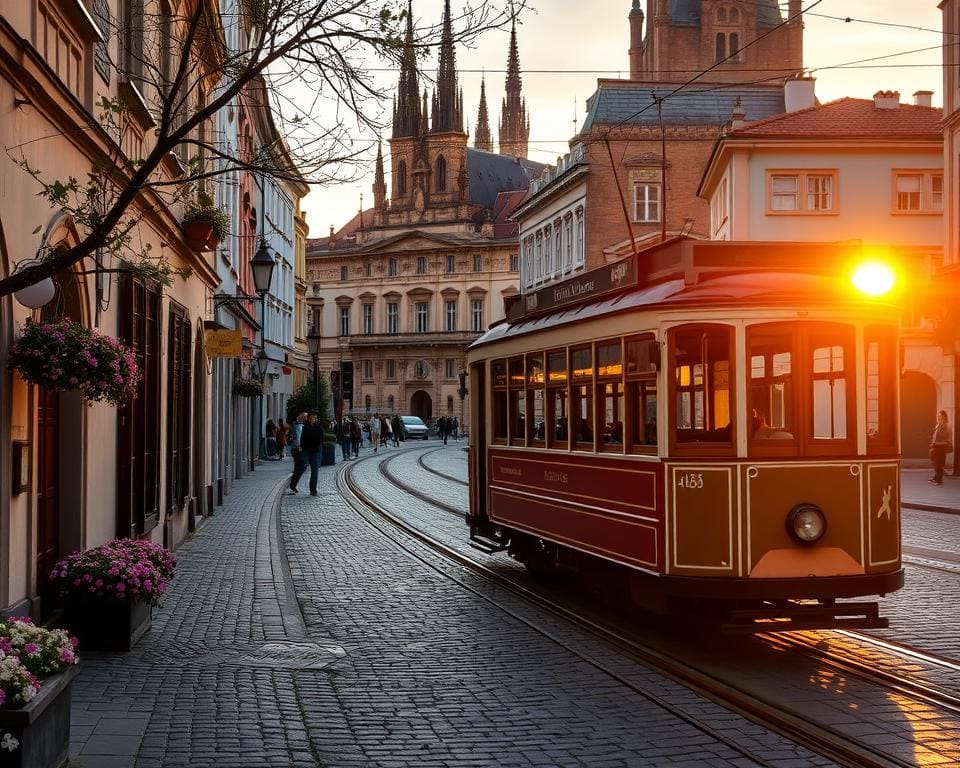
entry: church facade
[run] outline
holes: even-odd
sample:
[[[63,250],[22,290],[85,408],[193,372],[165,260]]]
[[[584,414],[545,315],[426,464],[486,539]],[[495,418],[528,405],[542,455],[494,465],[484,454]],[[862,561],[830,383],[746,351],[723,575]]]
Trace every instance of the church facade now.
[[[352,392],[347,389],[344,409],[362,416],[378,413],[418,415],[426,421],[443,416],[466,417],[459,391],[465,348],[494,321],[504,317],[504,300],[518,292],[518,227],[507,219],[542,166],[525,159],[529,123],[521,96],[515,33],[511,37],[508,94],[501,117],[500,150],[509,149],[517,154],[493,154],[484,93],[475,146],[470,148],[464,125],[463,95],[458,83],[448,1],[445,6],[435,92],[421,91],[413,41],[412,19],[408,16],[406,46],[400,73],[389,148],[390,174],[386,173],[382,149],[377,154],[373,192],[374,205],[328,237],[307,242],[308,324],[320,338],[319,371],[327,375],[352,368]],[[504,125],[524,128],[505,139]]]

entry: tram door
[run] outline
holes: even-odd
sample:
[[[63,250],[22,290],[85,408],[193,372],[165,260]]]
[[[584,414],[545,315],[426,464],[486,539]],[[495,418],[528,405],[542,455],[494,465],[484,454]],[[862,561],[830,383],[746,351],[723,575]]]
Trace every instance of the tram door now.
[[[471,365],[470,376],[471,403],[470,446],[470,473],[471,515],[478,516],[487,514],[487,449],[486,430],[487,420],[487,394],[485,365],[481,363]]]

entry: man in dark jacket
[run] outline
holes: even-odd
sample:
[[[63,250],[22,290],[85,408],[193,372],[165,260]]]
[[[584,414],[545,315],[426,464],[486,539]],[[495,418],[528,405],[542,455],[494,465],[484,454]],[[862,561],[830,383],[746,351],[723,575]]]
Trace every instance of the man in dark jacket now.
[[[395,414],[392,418],[391,424],[394,446],[399,446],[399,440],[404,439],[403,432],[403,427],[402,422],[399,416]]]
[[[307,423],[303,425],[299,440],[301,455],[306,461],[301,461],[290,481],[290,490],[297,493],[297,484],[309,463],[311,471],[309,484],[311,496],[317,496],[317,481],[324,435],[323,429],[318,422],[318,417],[316,411],[311,411],[307,418]]]

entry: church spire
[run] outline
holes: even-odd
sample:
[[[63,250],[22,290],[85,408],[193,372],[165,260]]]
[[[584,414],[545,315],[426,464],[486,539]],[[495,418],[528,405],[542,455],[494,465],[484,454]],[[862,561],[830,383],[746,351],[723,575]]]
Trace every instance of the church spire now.
[[[386,188],[382,152],[382,145],[378,141],[378,150],[375,169],[375,177],[373,185],[374,203],[375,209],[379,211],[385,208],[386,196]]]
[[[512,26],[506,78],[506,97],[502,103],[499,131],[499,150],[500,154],[526,158],[528,147],[529,123],[526,113],[525,101],[521,96],[522,81],[520,71],[518,47],[514,22]]]
[[[418,134],[421,122],[419,89],[417,72],[412,15],[412,0],[408,0],[406,35],[402,53],[398,92],[396,100],[392,138],[414,137]]]
[[[435,108],[432,117],[431,132],[463,132],[463,124],[456,69],[449,0],[445,0],[438,68]]]
[[[484,150],[489,152],[493,152],[493,144],[489,124],[488,112],[485,91],[485,78],[481,79],[481,89],[477,122],[474,145],[478,149]]]

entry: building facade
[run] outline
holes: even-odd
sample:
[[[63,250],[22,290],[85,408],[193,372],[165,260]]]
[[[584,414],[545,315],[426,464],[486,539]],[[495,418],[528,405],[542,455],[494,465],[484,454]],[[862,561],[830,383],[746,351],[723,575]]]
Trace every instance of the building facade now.
[[[378,152],[373,189],[374,207],[362,212],[332,236],[307,242],[309,325],[321,335],[319,366],[322,374],[352,367],[352,396],[344,407],[360,414],[387,413],[412,414],[428,420],[447,415],[462,418],[464,405],[458,393],[465,349],[488,325],[504,316],[504,300],[517,293],[518,257],[516,226],[508,219],[531,179],[543,166],[523,159],[468,147],[447,3],[445,8],[436,90],[431,99],[420,92],[411,21],[408,17],[407,45],[400,73],[389,152],[389,193],[382,152]]]

